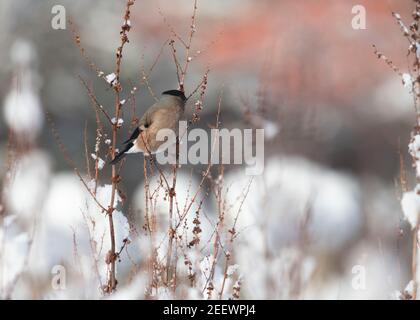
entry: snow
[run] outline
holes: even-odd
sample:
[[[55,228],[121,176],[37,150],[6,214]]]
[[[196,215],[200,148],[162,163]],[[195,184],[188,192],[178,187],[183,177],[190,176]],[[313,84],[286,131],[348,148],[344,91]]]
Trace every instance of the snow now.
[[[235,265],[230,265],[227,270],[227,272],[226,272],[228,276],[231,276],[238,270],[239,266],[238,264],[233,264]]]
[[[248,228],[247,232],[256,227],[263,226],[266,230],[264,237],[268,238],[268,243],[275,248],[295,243],[299,239],[300,225],[308,208],[311,208],[309,232],[313,240],[311,244],[320,249],[330,251],[338,250],[354,237],[361,226],[361,210],[358,204],[358,198],[360,197],[359,186],[351,176],[327,169],[302,158],[294,157],[268,159],[263,175],[255,177],[251,185],[247,200],[243,206],[237,228]],[[225,177],[226,184],[231,186],[228,196],[229,203],[234,205],[238,197],[249,182],[249,178],[237,171],[229,174]],[[265,220],[261,220],[259,214],[262,209],[270,213]],[[255,235],[252,246],[258,246],[260,236]],[[336,241],[331,241],[332,236]]]
[[[23,156],[14,163],[14,173],[8,186],[5,191],[6,195],[6,205],[15,215],[22,217],[28,221],[32,221],[35,217],[35,213],[39,210],[45,197],[48,186],[48,180],[51,174],[51,166],[49,157],[44,152],[35,150]],[[31,193],[27,191],[31,189]]]
[[[42,108],[39,96],[29,87],[25,85],[19,89],[13,89],[8,93],[4,102],[4,117],[7,124],[13,131],[29,140],[34,140],[38,135],[41,130],[43,123]]]
[[[403,195],[401,202],[402,210],[405,218],[410,224],[412,229],[413,229],[417,226],[420,210],[420,196],[415,190],[413,191],[405,192]]]
[[[407,285],[404,290],[404,292],[411,296],[415,295],[414,294],[415,287],[415,283],[412,279]]]
[[[394,292],[392,296],[395,300],[401,300],[412,299],[413,295],[414,296],[415,287],[415,283],[412,279],[406,286],[403,292],[397,291]]]
[[[5,300],[6,296],[1,296],[10,293],[11,288],[17,278],[23,270],[27,256],[29,252],[29,238],[27,233],[18,231],[8,227],[0,225],[0,290],[0,298]]]
[[[402,293],[400,291],[396,290],[395,291],[391,293],[390,298],[392,300],[402,300]]]
[[[120,118],[119,117],[117,121],[117,118],[113,117],[111,120],[112,125],[113,124],[117,124],[118,127],[122,126],[124,122],[124,120]]]
[[[13,79],[12,87],[6,96],[4,102],[4,118],[8,127],[21,137],[29,141],[34,141],[38,136],[42,128],[44,122],[44,118],[41,101],[38,92],[37,86],[33,84],[34,72],[30,69],[26,69],[25,72]]]
[[[149,206],[149,214],[154,214],[157,218],[157,222],[159,230],[168,230],[168,219],[169,197],[166,196],[166,190],[161,185],[157,178],[159,176],[155,176],[149,179],[149,190],[153,197],[153,206]],[[185,207],[189,205],[199,185],[197,178],[182,171],[178,171],[175,191],[176,192],[175,201],[175,212],[183,212]],[[204,217],[204,213],[212,212],[205,203],[201,206],[200,227],[202,230],[200,237],[203,241],[207,241],[211,235],[213,228],[209,220]],[[134,203],[134,209],[139,209],[144,215],[145,207],[145,192],[144,185],[142,182],[136,189],[133,196]],[[195,214],[199,207],[199,200],[205,195],[203,190],[197,196],[195,201],[192,205],[186,217],[188,230],[193,230],[194,226],[193,221]],[[159,232],[155,235],[157,243],[162,243],[157,252],[162,259],[166,254],[167,246],[167,231]],[[192,233],[189,231],[185,240],[187,243],[192,240]],[[168,182],[171,183],[171,177],[167,175]],[[183,228],[179,228],[180,234]]]
[[[99,157],[96,156],[96,154],[92,153],[91,156],[93,159],[98,161],[98,170],[102,170],[105,164],[105,161]]]
[[[417,176],[420,177],[420,135],[418,134],[413,137],[412,138],[410,142],[408,147],[409,151],[409,153],[413,158],[415,162],[416,168]]]
[[[404,218],[410,223],[412,230],[417,226],[419,217],[420,209],[420,185],[418,184],[413,191],[405,192],[402,197],[401,201],[401,205],[404,216]],[[412,157],[416,170],[416,176],[420,178],[420,135],[416,133],[411,139],[408,148],[409,153]]]
[[[210,277],[211,273],[212,261],[212,257],[210,256],[205,256],[199,263],[200,275],[199,280],[200,278],[200,283],[199,287],[205,288],[204,287],[204,286],[207,282],[207,281]]]
[[[36,53],[32,44],[32,43],[25,39],[17,39],[12,45],[10,51],[10,56],[12,63],[16,64],[17,65],[23,65],[28,66],[35,58]]]
[[[409,88],[411,91],[413,82],[411,75],[407,73],[403,73],[405,74],[402,74],[402,80],[404,87]]]
[[[420,194],[419,196],[420,189],[420,185],[417,185],[413,191],[405,192],[402,197],[401,201],[401,205],[404,217],[410,224],[413,230],[417,225],[420,211]],[[418,134],[413,136],[410,142],[408,147],[409,153],[412,157],[415,164],[417,177],[420,177],[420,135]]]
[[[338,273],[334,271],[334,266],[325,269],[321,268],[317,270],[318,281],[311,281],[307,286],[301,296],[302,299],[338,300],[366,300],[373,299],[378,300],[385,299],[389,299],[392,288],[396,288],[400,287],[406,275],[401,272],[398,262],[398,253],[391,250],[382,250],[382,247],[376,242],[361,242],[355,246],[346,250],[341,265],[344,269],[343,272]],[[360,288],[354,287],[356,276],[360,279]],[[355,265],[359,268],[354,269]]]
[[[81,211],[85,197],[83,191],[80,187],[80,182],[74,174],[70,173],[61,173],[53,176],[50,181],[49,185],[49,189],[45,192],[46,196],[43,207],[41,209],[41,215],[35,236],[33,252],[30,262],[32,274],[43,274],[50,271],[54,265],[66,263],[74,264],[73,257],[73,232],[72,227],[77,231],[79,228],[83,228],[83,219]]]
[[[147,284],[147,276],[144,274],[139,274],[131,283],[125,286],[118,289],[115,294],[111,295],[108,299],[115,300],[133,300],[144,299],[144,288],[146,288]]]
[[[416,55],[417,59],[420,59],[420,43],[418,42],[415,43],[416,49]]]
[[[239,234],[235,242],[235,262],[240,265],[244,280],[241,291],[247,298],[270,299],[289,298],[293,291],[291,275],[293,270],[305,283],[310,280],[318,263],[314,255],[302,255],[297,245],[305,235],[308,239],[307,245],[313,254],[330,255],[345,249],[348,244],[357,237],[362,225],[359,185],[354,178],[346,174],[328,169],[302,158],[294,157],[268,158],[263,175],[254,177],[246,200],[243,204],[236,227]],[[225,185],[230,187],[226,195],[228,207],[233,206],[226,214],[226,220],[235,217],[241,201],[240,197],[251,180],[239,171],[232,171],[225,176]],[[225,222],[229,227],[232,222]]]
[[[17,219],[17,215],[9,215],[5,217],[4,216],[3,222],[3,226],[6,228],[10,227]]]
[[[279,128],[277,123],[267,120],[264,120],[263,124],[264,134],[265,139],[270,140],[276,137],[279,131]]]
[[[116,80],[116,75],[115,73],[111,73],[105,76],[105,80],[111,85],[114,85],[114,83]]]
[[[39,76],[31,64],[35,57],[35,51],[32,45],[28,42],[24,40],[16,40],[13,44],[10,50],[12,66],[16,71],[12,81],[11,87],[4,100],[4,106],[3,111],[6,124],[11,129],[22,139],[32,142],[37,138],[42,128],[44,121],[43,109],[39,94],[39,89],[40,85],[38,80]]]
[[[73,173],[61,173],[54,176],[51,180],[49,190],[46,194],[46,199],[37,228],[36,237],[34,241],[34,253],[30,262],[33,272],[40,274],[47,272],[55,265],[64,265],[68,267],[69,271],[74,270],[81,273],[85,282],[94,282],[91,288],[99,288],[93,268],[96,264],[103,281],[105,281],[106,271],[105,256],[110,247],[109,224],[108,217],[98,205],[79,180]],[[113,216],[117,251],[123,246],[123,240],[129,236],[129,225],[127,219],[120,210],[114,209]],[[109,205],[111,200],[112,186],[106,184],[96,186],[96,198],[106,209]],[[122,200],[117,192],[113,204],[116,209]],[[118,266],[125,268],[124,264],[130,263],[126,256]],[[94,191],[95,183],[90,181],[89,185]],[[74,256],[77,250],[78,257]]]

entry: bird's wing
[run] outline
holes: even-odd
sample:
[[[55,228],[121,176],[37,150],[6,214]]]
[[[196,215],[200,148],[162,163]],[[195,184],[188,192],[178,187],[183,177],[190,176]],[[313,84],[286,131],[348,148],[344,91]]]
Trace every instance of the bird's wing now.
[[[120,161],[125,157],[127,151],[131,149],[133,147],[133,143],[131,142],[124,147],[124,149],[117,153],[114,158],[110,163],[111,165],[115,165],[116,164]]]
[[[132,132],[131,137],[122,143],[125,144],[132,142],[137,139],[137,138],[143,130],[151,125],[154,113],[159,109],[156,105],[154,105],[148,109],[142,117],[139,122],[138,127]]]
[[[155,113],[160,109],[162,109],[162,106],[157,105],[159,104],[155,104],[148,109],[140,120],[139,123],[139,127],[142,128],[148,128],[152,123],[153,122]]]

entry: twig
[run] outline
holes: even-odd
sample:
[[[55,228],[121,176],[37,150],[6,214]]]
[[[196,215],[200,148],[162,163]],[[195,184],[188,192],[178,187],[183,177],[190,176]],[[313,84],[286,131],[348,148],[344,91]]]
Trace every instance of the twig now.
[[[93,103],[93,106],[104,114],[108,121],[110,125],[113,125],[112,119],[111,118],[107,111],[104,108],[99,102],[94,94],[92,90],[87,84],[85,80],[80,76],[79,77],[79,78],[81,82],[84,86],[85,87],[90,98]]]
[[[120,74],[124,45],[129,42],[127,33],[131,30],[130,17],[130,7],[135,4],[135,0],[127,0],[124,17],[124,23],[121,28],[120,35],[120,45],[117,49],[116,55],[115,72],[116,78],[113,85],[115,96],[115,119],[119,119],[121,106],[120,101],[120,93],[122,89],[120,82]],[[116,169],[116,165],[112,165],[112,174],[111,183],[112,181],[111,199],[109,207],[107,212],[110,231],[111,247],[109,253],[110,271],[108,275],[107,292],[112,293],[115,289],[117,284],[116,277],[116,268],[115,270],[116,256],[115,233],[113,219],[114,204],[117,188],[119,181],[119,177]],[[116,149],[118,125],[118,121],[115,121],[112,126],[112,140],[111,153],[113,159],[116,153]]]

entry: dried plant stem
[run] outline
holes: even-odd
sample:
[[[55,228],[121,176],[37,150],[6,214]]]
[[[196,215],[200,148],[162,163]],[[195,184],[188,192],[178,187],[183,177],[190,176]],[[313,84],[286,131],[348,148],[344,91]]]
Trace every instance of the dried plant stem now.
[[[418,284],[417,281],[417,264],[418,244],[418,240],[419,224],[419,222],[413,232],[412,256],[412,279],[414,283],[414,286],[412,299],[416,301]]]
[[[185,55],[185,61],[184,68],[181,69],[180,86],[180,91],[184,91],[185,78],[187,73],[188,67],[191,60],[190,53],[192,42],[193,36],[196,31],[195,23],[197,11],[197,0],[194,0],[194,4],[193,13],[191,17],[190,33],[188,38],[188,42],[186,46]]]
[[[124,23],[121,28],[120,35],[121,42],[119,47],[117,49],[116,55],[115,74],[116,78],[113,87],[115,95],[115,119],[118,119],[112,125],[112,137],[111,154],[113,159],[116,154],[116,149],[118,125],[118,120],[120,116],[121,107],[120,100],[121,102],[120,95],[122,88],[120,82],[120,77],[123,49],[128,40],[127,32],[128,33],[130,29],[129,18],[130,20],[130,7],[134,4],[135,0],[128,0],[126,4],[124,19]],[[110,271],[108,274],[107,293],[112,293],[115,289],[117,284],[116,277],[116,259],[117,257],[115,243],[115,235],[113,218],[114,204],[116,196],[117,186],[119,182],[119,176],[115,165],[112,165],[112,176],[111,181],[112,185],[111,198],[110,204],[107,212],[108,216],[111,246],[108,257],[108,261],[110,265]]]
[[[224,268],[224,274],[221,287],[219,294],[219,300],[221,300],[222,299],[225,286],[226,280],[228,276],[227,271],[228,271],[228,267],[230,259],[230,253],[226,254],[226,258]]]
[[[93,92],[92,88],[90,87],[89,86],[84,79],[79,76],[80,81],[83,85],[87,91],[88,94],[93,106],[95,107],[95,112],[97,112],[97,110],[101,111],[104,115],[109,123],[110,124],[112,125],[112,121],[110,116],[108,113],[101,104],[100,104],[95,95]]]
[[[88,145],[87,140],[87,126],[88,128],[87,122],[85,122],[84,135],[84,141],[85,155],[86,167],[87,173],[90,179],[92,178],[92,175],[90,170],[89,159]]]
[[[149,217],[149,196],[150,198],[149,191],[149,185],[147,169],[147,160],[148,159],[144,158],[144,169],[143,167],[144,175],[144,180],[145,208],[144,219],[145,217],[145,227],[146,229],[149,233],[150,237],[152,237],[152,228]]]
[[[140,86],[144,84],[147,88],[149,92],[156,102],[158,99],[151,86],[149,82],[149,79],[152,72],[157,63],[162,55],[164,51],[165,46],[168,44],[169,40],[168,38],[163,44],[159,52],[148,71],[146,72],[144,65],[144,55],[142,55],[142,62],[141,69],[142,77],[140,81]]]
[[[145,220],[144,227],[150,238],[150,257],[147,261],[148,274],[150,278],[149,283],[149,288],[152,288],[153,284],[153,276],[154,254],[154,249],[153,232],[154,228],[153,223],[149,215],[149,202],[151,198],[150,195],[149,179],[148,178],[147,165],[148,161],[146,157],[144,157],[143,171],[144,173],[144,187],[145,207],[144,218]]]
[[[110,231],[110,239],[111,243],[110,254],[111,252],[109,263],[110,261],[110,271],[108,275],[108,285],[107,292],[110,293],[116,288],[115,263],[116,262],[115,245],[115,235],[113,219],[114,204],[116,195],[116,191],[118,182],[118,176],[116,166],[112,164],[112,182],[111,201],[108,210],[108,219]],[[117,122],[112,127],[112,158],[115,158],[115,153],[117,137]],[[116,119],[118,119],[119,113],[119,93],[117,90],[116,95],[116,109],[115,113],[116,115]]]
[[[420,135],[420,111],[418,106],[418,102],[420,98],[419,92],[420,84],[419,80],[420,70],[420,60],[418,43],[420,39],[419,29],[420,21],[420,16],[418,13],[420,9],[420,0],[414,0],[415,4],[415,9],[412,16],[413,20],[410,24],[406,24],[398,13],[394,12],[392,14],[399,26],[403,36],[409,43],[407,58],[408,64],[408,73],[404,73],[394,64],[392,60],[387,57],[374,46],[374,52],[378,59],[383,60],[398,76],[402,78],[402,82],[404,86],[409,87],[413,100],[413,104],[416,114],[416,124],[411,133],[412,140]],[[413,229],[412,240],[412,249],[411,274],[413,285],[413,291],[403,298],[416,300],[418,284],[417,279],[418,265],[417,261],[418,255],[419,236],[418,235],[420,223],[418,222]],[[420,185],[420,178],[418,164],[418,150],[410,150],[409,152],[412,158],[413,165],[416,169],[417,187],[412,191],[418,193],[418,188]],[[407,192],[407,185],[403,165],[401,165],[402,174],[400,179],[403,192]]]
[[[215,237],[213,247],[213,255],[211,268],[210,272],[210,276],[208,280],[208,298],[211,299],[211,291],[213,288],[213,284],[215,271],[218,259],[220,242],[220,234],[221,234],[224,222],[224,207],[222,203],[222,192],[223,186],[222,182],[224,174],[224,166],[220,164],[219,169],[219,175],[217,181],[215,195],[217,203],[218,211],[218,220],[216,226],[215,233]]]
[[[172,186],[169,191],[169,214],[168,247],[166,266],[167,275],[166,273],[167,284],[170,285],[171,277],[172,277],[171,272],[172,267],[171,262],[173,246],[173,240],[175,236],[176,232],[174,228],[173,217],[174,197],[176,196],[175,189],[176,191],[177,174],[177,170],[179,161],[179,141],[177,138],[176,145],[176,163],[173,167],[173,177]]]
[[[232,251],[233,243],[238,233],[236,231],[236,225],[244,203],[249,193],[253,180],[253,178],[251,178],[248,184],[245,189],[242,193],[242,199],[240,200],[240,204],[233,222],[232,228],[228,230],[228,231],[230,235],[229,243],[228,244]],[[230,251],[226,251],[228,252],[225,252],[225,259],[224,272],[222,284],[219,294],[219,299],[222,299],[226,281],[228,274],[227,272],[230,259],[231,259],[231,255]]]

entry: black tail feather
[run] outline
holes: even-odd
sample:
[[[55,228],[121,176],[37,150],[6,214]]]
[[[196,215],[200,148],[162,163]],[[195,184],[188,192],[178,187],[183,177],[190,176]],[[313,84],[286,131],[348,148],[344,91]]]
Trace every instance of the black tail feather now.
[[[111,165],[115,165],[120,161],[126,156],[126,153],[118,153],[112,161],[110,161],[110,163]]]
[[[133,142],[136,138],[137,140],[137,138],[141,132],[139,128],[140,127],[136,127],[136,128],[132,133],[129,139],[123,142],[123,144],[128,144],[126,143]]]
[[[115,165],[116,164],[120,161],[126,156],[126,152],[133,147],[133,142],[132,144],[131,142],[127,144],[122,151],[118,153],[115,157],[110,163],[111,165]]]

